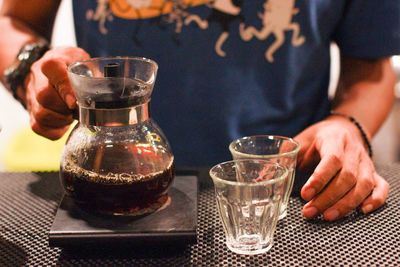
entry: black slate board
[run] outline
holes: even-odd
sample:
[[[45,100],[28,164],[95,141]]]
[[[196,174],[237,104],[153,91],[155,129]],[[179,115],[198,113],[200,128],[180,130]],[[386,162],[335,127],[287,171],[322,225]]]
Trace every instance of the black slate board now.
[[[169,190],[169,194],[171,202],[163,208],[151,214],[139,217],[120,216],[105,216],[89,213],[76,206],[70,197],[64,196],[58,209],[49,234],[49,244],[53,247],[69,247],[71,248],[84,246],[119,245],[152,245],[156,244],[161,245],[167,243],[176,244],[188,244],[196,242],[197,210],[198,181],[196,176],[176,176],[172,186]]]

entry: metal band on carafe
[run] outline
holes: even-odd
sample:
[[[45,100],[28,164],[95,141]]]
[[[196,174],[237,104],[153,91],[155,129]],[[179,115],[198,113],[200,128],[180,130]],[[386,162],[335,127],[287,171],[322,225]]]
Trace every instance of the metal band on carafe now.
[[[114,109],[98,109],[83,107],[79,106],[79,120],[83,125],[92,126],[108,126],[110,127],[115,126],[119,126],[132,125],[146,121],[149,117],[149,110],[148,106],[149,104],[148,102],[141,105],[126,108]]]

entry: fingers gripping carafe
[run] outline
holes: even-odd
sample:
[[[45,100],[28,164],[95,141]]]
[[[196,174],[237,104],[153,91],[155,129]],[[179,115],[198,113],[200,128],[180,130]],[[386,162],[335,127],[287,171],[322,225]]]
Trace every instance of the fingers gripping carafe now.
[[[157,72],[157,64],[153,61],[142,58],[114,57],[116,58],[97,58],[74,63],[68,67],[68,76],[77,99],[79,110],[79,122],[70,135],[62,153],[60,176],[66,192],[79,206],[94,212],[117,215],[140,215],[152,212],[158,209],[166,203],[168,199],[167,191],[174,178],[174,157],[167,140],[161,130],[149,115],[149,103]]]

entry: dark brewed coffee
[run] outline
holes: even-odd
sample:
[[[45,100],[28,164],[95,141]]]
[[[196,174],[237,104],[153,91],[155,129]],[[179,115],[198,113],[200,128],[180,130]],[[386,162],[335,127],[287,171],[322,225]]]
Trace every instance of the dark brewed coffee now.
[[[64,161],[60,171],[61,178],[67,193],[74,199],[77,204],[91,211],[108,214],[121,215],[140,215],[152,212],[161,207],[168,200],[167,191],[173,180],[174,176],[174,170],[173,157],[168,154],[164,154],[149,147],[142,147],[135,145],[114,145],[110,146],[101,146],[93,147],[82,152],[87,154],[85,162],[77,162],[77,157],[72,156]],[[160,167],[161,162],[166,165]]]

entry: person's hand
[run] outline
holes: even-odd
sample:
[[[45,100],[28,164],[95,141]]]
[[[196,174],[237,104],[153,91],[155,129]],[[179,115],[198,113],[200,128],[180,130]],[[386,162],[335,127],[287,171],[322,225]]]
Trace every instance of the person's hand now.
[[[298,160],[298,167],[300,171],[306,169],[315,168],[311,176],[302,188],[301,193],[302,198],[308,202],[303,208],[303,215],[309,219],[322,213],[325,220],[332,221],[341,218],[358,207],[365,213],[369,213],[383,205],[388,195],[389,185],[375,170],[374,165],[364,146],[364,142],[357,127],[346,118],[338,116],[331,116],[325,120],[310,126],[294,138],[301,144]]]
[[[89,55],[84,50],[74,47],[62,47],[52,49],[45,53],[43,57],[37,61],[32,65],[31,70],[25,82],[25,86],[26,90],[25,97],[26,106],[30,116],[30,122],[32,130],[38,134],[53,140],[60,138],[68,129],[73,120],[72,115],[73,110],[77,107],[76,99],[69,82],[67,74],[67,66],[72,63],[79,60],[88,59]]]

